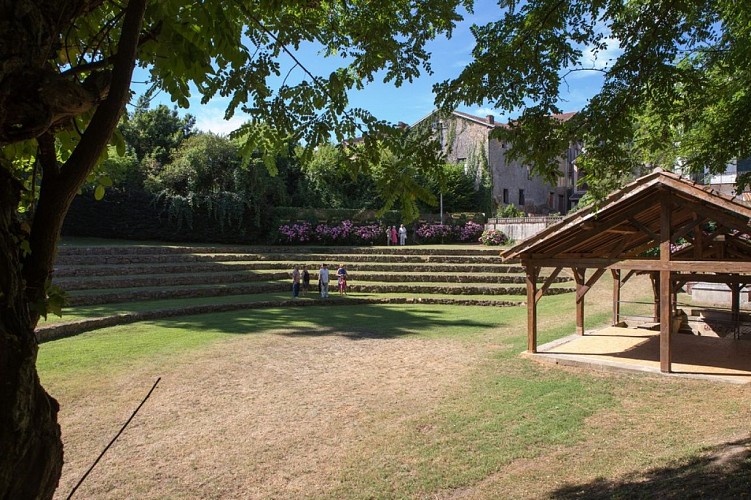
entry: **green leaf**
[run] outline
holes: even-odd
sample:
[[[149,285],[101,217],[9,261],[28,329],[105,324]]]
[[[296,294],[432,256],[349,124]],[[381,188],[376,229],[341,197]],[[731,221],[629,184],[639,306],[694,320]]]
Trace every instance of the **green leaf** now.
[[[105,195],[105,187],[101,185],[97,185],[95,189],[94,196],[97,201],[99,201],[103,199]]]

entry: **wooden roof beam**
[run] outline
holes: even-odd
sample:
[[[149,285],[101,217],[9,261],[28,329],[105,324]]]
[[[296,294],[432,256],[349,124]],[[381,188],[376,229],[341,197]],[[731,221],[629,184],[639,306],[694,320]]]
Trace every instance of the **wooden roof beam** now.
[[[712,220],[729,228],[734,229],[744,234],[751,236],[751,228],[749,225],[749,219],[739,213],[737,217],[735,217],[711,206],[698,203],[680,198],[674,200],[680,205],[686,207],[691,207],[695,212],[700,213],[708,220]]]
[[[658,235],[652,230],[648,227],[637,220],[633,217],[629,217],[628,222],[645,234],[652,240],[659,241]]]
[[[632,216],[644,210],[643,204],[635,203],[619,214],[619,217],[611,217],[606,221],[601,221],[597,223],[596,219],[589,219],[582,223],[591,223],[591,229],[586,230],[572,238],[556,240],[552,247],[551,254],[557,253],[559,249],[567,249],[584,242],[590,238],[597,235],[602,232],[614,227],[622,223],[624,219]],[[519,250],[519,253],[524,253],[524,250]]]
[[[594,257],[568,259],[554,258],[546,256],[539,257],[531,256],[521,260],[526,265],[532,265],[542,267],[600,268],[633,270],[642,271],[661,271],[715,273],[728,273],[751,274],[751,261],[745,260],[672,260],[668,263],[662,263],[656,259],[592,258]]]

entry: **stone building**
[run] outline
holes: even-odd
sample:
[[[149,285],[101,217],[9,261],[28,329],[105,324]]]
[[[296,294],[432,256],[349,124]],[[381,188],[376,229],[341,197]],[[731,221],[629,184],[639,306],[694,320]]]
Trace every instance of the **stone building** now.
[[[489,136],[496,127],[506,127],[506,124],[496,123],[493,116],[481,117],[455,111],[446,117],[434,112],[418,121],[412,127],[428,123],[436,133],[449,162],[464,164],[467,175],[474,175],[479,183],[484,170],[491,176],[494,205],[499,206],[512,204],[528,213],[539,214],[558,213],[565,214],[573,207],[587,188],[578,182],[578,173],[574,161],[580,151],[580,144],[571,145],[560,161],[560,175],[556,185],[549,184],[542,178],[531,174],[528,166],[516,161],[507,161],[506,156],[509,146],[505,143]],[[575,113],[565,113],[555,116],[562,120],[568,120]]]

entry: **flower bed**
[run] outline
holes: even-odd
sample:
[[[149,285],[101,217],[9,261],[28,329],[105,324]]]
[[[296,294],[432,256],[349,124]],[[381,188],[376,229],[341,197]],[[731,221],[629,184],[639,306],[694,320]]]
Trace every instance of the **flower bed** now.
[[[423,243],[441,243],[464,242],[476,242],[483,229],[482,225],[472,221],[469,221],[463,224],[455,225],[428,223],[421,224],[416,231],[416,235],[419,241]]]
[[[282,225],[279,229],[279,242],[287,245],[316,243],[338,245],[371,245],[385,240],[385,227],[375,224],[355,225],[351,220],[346,220],[337,225],[319,224],[314,227],[310,223],[305,222]]]
[[[355,225],[351,220],[346,220],[336,225],[320,224],[314,226],[308,222],[300,222],[283,225],[279,227],[278,242],[285,245],[306,244],[345,245],[363,245],[386,244],[385,231],[388,226],[377,224],[365,224]],[[435,223],[424,223],[417,227],[415,234],[418,242],[428,244],[437,243],[476,242],[484,230],[482,225],[472,221],[454,225]]]
[[[482,232],[481,236],[479,237],[479,241],[485,245],[494,246],[498,245],[502,245],[508,242],[508,238],[502,231],[495,229],[490,229]]]

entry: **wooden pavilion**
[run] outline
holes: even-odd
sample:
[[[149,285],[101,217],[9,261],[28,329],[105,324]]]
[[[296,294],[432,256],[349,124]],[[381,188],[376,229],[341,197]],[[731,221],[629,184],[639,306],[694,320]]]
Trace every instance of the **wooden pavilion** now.
[[[503,260],[519,259],[526,269],[528,320],[528,352],[537,353],[537,305],[546,290],[564,268],[572,269],[576,284],[576,326],[578,334],[584,335],[584,299],[587,292],[609,270],[614,278],[613,297],[614,323],[618,321],[621,286],[636,273],[648,273],[652,279],[655,303],[655,320],[660,322],[660,371],[671,372],[671,341],[677,290],[687,282],[694,281],[726,284],[731,290],[731,316],[737,321],[740,314],[740,292],[751,280],[751,208],[735,197],[720,194],[707,187],[658,169],[608,196],[599,206],[579,210],[549,228],[501,253]],[[537,286],[541,268],[553,268],[547,279]]]

